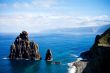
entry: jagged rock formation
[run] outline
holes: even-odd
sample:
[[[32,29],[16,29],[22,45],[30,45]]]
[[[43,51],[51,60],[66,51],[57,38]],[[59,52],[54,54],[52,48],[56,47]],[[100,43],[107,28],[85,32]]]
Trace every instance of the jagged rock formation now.
[[[81,53],[81,55],[80,55],[84,60],[78,62],[74,62],[78,65],[77,68],[76,73],[110,73],[110,66],[109,68],[110,64],[110,28],[101,35],[97,35],[95,41],[95,42],[91,48],[89,49],[91,50]],[[73,65],[75,66],[74,63]],[[84,62],[85,64],[83,64]],[[88,63],[85,63],[86,62]],[[86,68],[85,66],[86,65]]]
[[[50,49],[48,49],[46,53],[46,55],[45,60],[50,61],[52,61],[53,57],[52,59],[52,53]]]
[[[29,42],[28,33],[26,31],[22,31],[22,33],[20,33],[19,37],[18,35],[14,42],[11,46],[10,49],[10,53],[9,58],[12,59],[33,59],[36,60],[34,59],[40,60],[41,58],[38,47],[38,44],[34,43],[36,42],[30,41]]]

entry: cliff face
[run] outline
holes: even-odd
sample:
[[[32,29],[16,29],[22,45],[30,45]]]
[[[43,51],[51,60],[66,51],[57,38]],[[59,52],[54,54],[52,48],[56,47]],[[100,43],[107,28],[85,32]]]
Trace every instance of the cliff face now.
[[[91,48],[89,49],[91,50],[81,53],[81,55],[80,56],[84,59],[90,60],[98,56],[102,56],[106,54],[103,53],[110,53],[110,49],[109,51],[110,45],[110,28],[101,35],[97,35],[95,41],[95,42]]]
[[[38,46],[35,42],[31,41],[29,41],[28,34],[26,31],[22,31],[24,32],[20,33],[19,37],[18,35],[14,42],[11,46],[10,49],[10,53],[9,58],[12,59],[35,59],[40,60],[41,58],[38,48]]]
[[[96,51],[93,52],[96,53],[92,55],[94,56],[89,60],[87,65],[85,69],[84,68],[83,73],[89,73],[87,72],[92,73],[110,73],[110,69],[109,71],[110,67],[109,69],[110,63],[110,47],[106,47],[100,46],[102,47],[97,47]]]
[[[80,62],[78,63],[84,62],[86,61],[87,63],[85,68],[80,70],[82,70],[82,72],[75,72],[78,73],[110,73],[110,69],[109,71],[110,67],[109,68],[110,65],[110,28],[101,35],[97,35],[95,41],[95,42],[91,48],[89,49],[91,50],[81,53],[80,57],[81,56],[84,60],[83,60]],[[79,67],[84,67],[84,65],[80,65],[80,66],[76,68],[79,69]],[[75,62],[77,63],[79,62]]]

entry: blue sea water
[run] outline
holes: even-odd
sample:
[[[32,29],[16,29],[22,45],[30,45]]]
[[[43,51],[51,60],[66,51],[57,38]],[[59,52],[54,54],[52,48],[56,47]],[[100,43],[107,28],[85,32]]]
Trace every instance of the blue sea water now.
[[[72,62],[76,60],[76,56],[79,56],[81,52],[88,50],[92,45],[93,45],[94,41],[96,35],[94,34],[75,35],[71,34],[43,34],[45,35],[37,34],[33,34],[29,36],[30,40],[32,40],[39,44],[39,50],[41,54],[42,58],[42,60],[40,61],[23,60],[22,61],[20,60],[15,60],[11,61],[8,59],[4,59],[7,57],[8,57],[10,50],[10,46],[13,42],[18,34],[0,34],[0,73],[66,73],[68,72],[67,68],[68,69],[67,63]],[[51,49],[51,50],[53,54],[53,60],[54,62],[58,61],[56,62],[61,62],[61,64],[57,65],[58,64],[53,64],[49,63],[44,60],[46,51],[48,50],[46,49]]]

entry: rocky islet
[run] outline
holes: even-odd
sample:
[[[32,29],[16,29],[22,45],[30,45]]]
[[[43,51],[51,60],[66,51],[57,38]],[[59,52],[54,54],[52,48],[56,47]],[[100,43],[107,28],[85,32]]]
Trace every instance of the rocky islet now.
[[[41,58],[41,56],[39,52],[38,43],[37,45],[34,41],[30,41],[28,35],[29,34],[25,31],[21,31],[23,32],[19,34],[13,43],[10,48],[10,52],[9,57],[11,59],[27,59],[36,60],[40,60]]]

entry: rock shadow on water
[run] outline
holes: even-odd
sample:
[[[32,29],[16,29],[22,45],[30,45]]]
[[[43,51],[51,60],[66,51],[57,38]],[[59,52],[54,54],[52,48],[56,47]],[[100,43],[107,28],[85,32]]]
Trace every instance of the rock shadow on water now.
[[[41,64],[40,66],[41,62],[40,61],[28,60],[29,61],[25,60],[10,60],[11,71],[13,71],[10,73],[38,73],[36,72],[41,73],[39,72],[38,72],[40,68]]]

